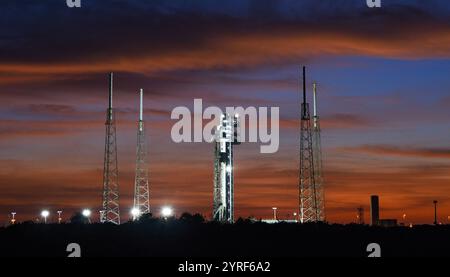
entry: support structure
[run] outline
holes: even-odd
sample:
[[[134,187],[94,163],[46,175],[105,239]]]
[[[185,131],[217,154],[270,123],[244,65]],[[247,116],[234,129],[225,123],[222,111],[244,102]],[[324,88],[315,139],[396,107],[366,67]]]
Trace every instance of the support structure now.
[[[359,206],[357,209],[357,224],[362,225],[366,224],[365,223],[364,216],[364,208],[363,206]]]
[[[135,185],[134,197],[133,216],[136,218],[143,214],[150,214],[149,193],[149,180],[148,176],[147,155],[147,145],[145,136],[143,114],[143,89],[141,89],[139,93],[140,99],[139,119],[138,124],[137,137],[136,160]]]
[[[437,214],[437,207],[438,201],[436,200],[433,201],[434,207],[434,225],[438,225]]]
[[[309,107],[306,98],[306,68],[303,66],[303,101],[301,105],[300,143],[300,163],[299,182],[299,186],[300,222],[303,223],[315,222],[320,221],[321,215],[318,205],[315,176],[314,167],[313,140]]]
[[[225,223],[234,223],[234,169],[233,154],[234,145],[240,144],[239,129],[239,119],[238,115],[231,116],[227,114],[223,114],[220,121],[220,125],[217,126],[214,153],[214,179],[213,214],[213,220]]]
[[[375,195],[372,195],[371,198],[370,212],[371,220],[371,226],[378,226],[380,221],[379,212],[379,196]]]
[[[101,223],[111,223],[119,225],[120,223],[119,196],[118,170],[117,153],[116,131],[115,114],[113,106],[113,73],[110,73],[109,78],[109,105],[107,111],[105,145],[104,161],[103,184],[103,209],[101,215]]]
[[[325,221],[325,204],[324,187],[323,174],[322,151],[321,136],[320,119],[318,114],[317,101],[317,85],[314,81],[313,86],[313,148],[313,153],[314,171],[315,177],[314,177],[317,206],[317,221]]]

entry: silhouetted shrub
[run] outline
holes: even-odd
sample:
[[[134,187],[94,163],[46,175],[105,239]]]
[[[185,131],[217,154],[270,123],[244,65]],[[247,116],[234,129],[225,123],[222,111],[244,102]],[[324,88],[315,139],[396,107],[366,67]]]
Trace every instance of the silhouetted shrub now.
[[[70,223],[73,224],[87,224],[89,223],[89,219],[81,214],[80,212],[76,212],[70,219]]]
[[[189,213],[183,213],[180,218],[180,222],[181,221],[188,223],[196,224],[200,224],[205,222],[205,218],[200,214],[197,213],[193,215]]]

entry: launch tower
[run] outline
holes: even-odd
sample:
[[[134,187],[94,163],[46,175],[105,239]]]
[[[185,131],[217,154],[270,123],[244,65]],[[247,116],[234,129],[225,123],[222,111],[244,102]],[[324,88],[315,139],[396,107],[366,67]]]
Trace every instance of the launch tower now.
[[[233,155],[234,145],[240,144],[239,129],[239,119],[238,115],[233,116],[233,117],[228,114],[223,114],[220,120],[220,125],[217,127],[215,137],[216,135],[214,150],[215,159],[214,166],[214,188],[213,211],[213,220],[226,223],[234,223],[234,168]]]

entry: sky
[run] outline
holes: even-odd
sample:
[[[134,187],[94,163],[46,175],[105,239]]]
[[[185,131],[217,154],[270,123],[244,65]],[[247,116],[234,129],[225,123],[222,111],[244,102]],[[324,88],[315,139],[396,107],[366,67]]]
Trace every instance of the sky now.
[[[372,194],[380,195],[381,217],[402,219],[405,213],[407,223],[433,223],[433,200],[439,200],[439,222],[448,223],[450,214],[450,15],[450,3],[446,0],[384,0],[382,8],[369,9],[363,0],[177,0],[165,1],[83,0],[81,9],[69,9],[64,0],[3,0],[0,4],[0,224],[7,221],[10,212],[16,211],[18,220],[36,219],[44,207],[53,212],[53,221],[57,210],[62,210],[65,218],[84,208],[91,208],[97,216],[101,206],[103,159],[108,86],[107,73],[114,70],[122,221],[129,219],[133,196],[139,87],[145,90],[145,116],[149,153],[151,208],[156,215],[163,205],[172,205],[178,214],[186,211],[211,217],[213,185],[213,145],[206,143],[174,143],[169,135],[175,121],[170,119],[171,111],[178,106],[192,107],[195,98],[202,98],[204,106],[280,107],[280,149],[275,154],[259,154],[260,143],[245,143],[235,148],[235,200],[237,217],[271,218],[273,207],[278,207],[279,218],[290,218],[298,209],[300,66],[307,65],[308,100],[311,101],[311,83],[318,82],[319,110],[321,120],[327,220],[334,223],[355,222],[359,205],[365,207],[365,220],[369,223],[369,201]]]

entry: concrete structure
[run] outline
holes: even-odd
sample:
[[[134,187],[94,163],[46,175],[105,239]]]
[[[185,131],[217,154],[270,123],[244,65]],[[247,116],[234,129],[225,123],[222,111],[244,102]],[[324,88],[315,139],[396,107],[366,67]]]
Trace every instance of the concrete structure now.
[[[379,197],[376,195],[372,195],[371,198],[371,205],[370,209],[371,223],[372,226],[378,226],[379,222]]]

